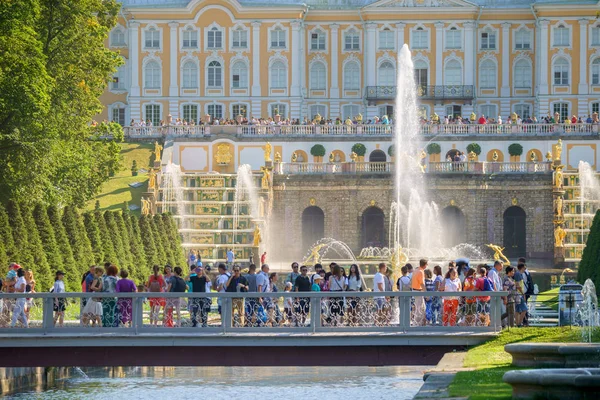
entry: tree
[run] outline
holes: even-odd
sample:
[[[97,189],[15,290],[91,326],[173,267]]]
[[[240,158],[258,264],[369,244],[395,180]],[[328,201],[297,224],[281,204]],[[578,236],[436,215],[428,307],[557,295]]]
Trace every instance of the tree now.
[[[322,157],[325,155],[326,151],[325,147],[324,146],[320,144],[315,144],[317,145],[312,146],[310,150],[311,155],[312,155],[315,157]]]
[[[104,216],[103,212],[97,209],[94,213],[96,221],[97,222],[100,234],[103,256],[102,262],[118,263],[117,257],[111,233],[107,227]]]
[[[0,203],[0,241],[2,242],[4,250],[8,259],[16,259],[17,253],[14,241],[12,234],[12,230],[9,221],[8,216],[4,207]]]
[[[508,150],[509,154],[514,157],[519,156],[521,156],[523,152],[523,146],[518,143],[514,143],[510,145],[509,144]]]
[[[395,153],[395,145],[393,144],[388,147],[388,154],[390,157],[394,157]]]
[[[590,230],[578,269],[577,279],[582,285],[586,279],[591,279],[596,287],[596,291],[600,296],[600,271],[598,267],[600,264],[600,210],[597,210],[590,229]]]
[[[186,257],[183,251],[182,247],[181,238],[177,228],[176,223],[172,215],[168,213],[164,213],[166,214],[162,214],[163,223],[166,232],[169,238],[169,242],[173,250],[174,254],[175,261],[175,265],[186,265]]]
[[[158,247],[159,243],[165,254],[165,263],[172,265],[177,265],[174,257],[172,244],[170,240],[169,236],[166,231],[161,215],[157,214],[153,216],[153,221],[156,227],[156,232],[158,239],[155,243]]]
[[[353,145],[351,150],[359,156],[362,157],[366,154],[366,147],[361,143],[357,143]]]
[[[136,264],[135,273],[136,273],[135,277],[137,282],[142,282],[146,279],[150,272],[150,265],[147,265],[142,241],[139,232],[139,225],[136,217],[126,211],[122,216],[127,232],[129,239],[131,255]]]
[[[150,224],[151,217],[146,215],[142,215],[139,220],[139,229],[140,235],[144,248],[145,255],[146,259],[146,263],[148,266],[152,266],[156,264],[159,264],[157,256],[157,250],[155,245],[153,236],[152,232],[152,228]]]
[[[441,152],[441,146],[437,143],[431,143],[427,145],[426,149],[428,154],[440,154]]]
[[[104,217],[106,224],[107,229],[112,239],[113,244],[115,253],[119,267],[124,268],[130,267],[127,263],[127,257],[125,252],[125,248],[121,236],[114,218],[114,212],[110,211],[104,212]]]
[[[7,266],[9,263],[9,259],[5,249],[4,241],[0,240],[0,266]]]
[[[154,218],[150,216],[149,221],[149,225],[150,225],[154,243],[155,243],[157,259],[159,264],[163,265],[167,264],[167,256],[165,250],[163,241]]]
[[[102,240],[94,212],[87,212],[83,214],[83,220],[87,236],[91,244],[94,261],[94,264],[99,265],[103,264],[105,259],[103,245]]]
[[[93,258],[91,246],[84,229],[80,216],[74,206],[65,206],[62,218],[63,225],[73,252],[75,261],[75,265],[65,265],[65,269],[68,275],[65,278],[71,285],[80,284],[80,275],[87,271],[90,265],[93,265]]]
[[[62,221],[61,211],[55,206],[51,206],[46,210],[55,235],[55,240],[56,242],[62,257],[62,267],[64,270],[68,266],[75,266],[75,261],[71,245]]]
[[[123,267],[128,269],[128,271],[131,276],[135,276],[136,270],[136,263],[133,257],[129,234],[128,233],[124,220],[123,215],[121,211],[113,211],[114,219],[122,241],[124,249],[125,259]]]
[[[49,285],[52,281],[52,270],[62,269],[64,267],[63,260],[59,247],[57,243],[53,225],[51,224],[46,207],[39,203],[34,206],[32,218],[37,227],[37,232],[41,241],[49,266],[49,270],[46,272]]]
[[[28,245],[29,241],[28,233],[22,216],[20,207],[16,201],[10,200],[7,205],[7,211],[9,224],[12,229],[12,236],[14,241],[15,249],[14,261],[31,268],[33,264],[33,255],[30,253]]]
[[[479,156],[481,152],[481,148],[479,144],[475,143],[472,143],[467,146],[467,153],[473,152],[478,156]]]
[[[31,268],[34,273],[35,273],[38,290],[43,291],[48,291],[53,282],[51,270],[46,256],[45,247],[43,244],[30,208],[26,207],[23,207],[22,214],[25,225],[28,231],[28,237],[27,250],[33,259],[33,264],[26,267]]]

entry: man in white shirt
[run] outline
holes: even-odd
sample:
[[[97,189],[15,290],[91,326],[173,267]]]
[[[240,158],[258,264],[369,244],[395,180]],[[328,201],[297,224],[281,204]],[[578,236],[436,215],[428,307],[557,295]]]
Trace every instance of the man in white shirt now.
[[[17,320],[21,320],[22,323],[25,328],[28,328],[28,323],[25,311],[26,298],[22,297],[17,299],[16,300],[15,306],[13,311],[13,315],[11,323],[11,327],[15,327]],[[24,277],[24,270],[21,268],[17,270],[17,280],[14,286],[15,293],[25,293],[26,291],[27,283]]]
[[[373,291],[376,292],[385,292],[385,283],[387,267],[385,263],[380,263],[378,268],[378,272],[375,274],[373,282],[374,286]],[[377,305],[377,325],[382,326],[387,324],[388,318],[387,319],[386,302],[387,304],[385,297],[373,297]]]
[[[497,291],[501,291],[503,287],[501,279],[499,273],[503,270],[503,266],[502,262],[497,260],[496,262],[495,260],[494,266],[488,273],[487,277],[491,280],[494,286],[494,290]]]
[[[216,288],[217,292],[221,293],[225,293],[228,280],[229,280],[230,276],[227,272],[227,268],[225,264],[221,263],[218,267],[219,275],[216,281]],[[218,311],[222,316],[222,302],[221,298],[218,298]]]
[[[262,264],[261,271],[256,278],[257,292],[262,293],[268,293],[272,292],[272,289],[269,277],[269,268],[268,264]],[[260,301],[267,313],[268,321],[266,322],[272,326],[275,324],[275,305],[272,297],[261,297]]]

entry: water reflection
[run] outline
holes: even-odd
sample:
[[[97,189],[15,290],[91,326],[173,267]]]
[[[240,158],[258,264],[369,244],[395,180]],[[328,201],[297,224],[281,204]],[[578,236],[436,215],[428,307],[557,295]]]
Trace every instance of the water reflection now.
[[[256,367],[144,367],[126,368],[116,367],[105,369],[83,369],[89,378],[79,376],[59,382],[41,392],[25,392],[9,396],[8,399],[38,399],[43,400],[106,399],[186,399],[209,398],[213,400],[230,400],[234,398],[279,400],[308,399],[346,400],[354,398],[392,399],[396,400],[411,399],[418,391],[422,384],[422,371],[427,367]]]

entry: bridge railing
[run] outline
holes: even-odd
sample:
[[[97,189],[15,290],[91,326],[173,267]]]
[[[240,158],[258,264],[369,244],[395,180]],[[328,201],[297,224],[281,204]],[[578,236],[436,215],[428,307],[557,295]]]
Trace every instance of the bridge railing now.
[[[508,292],[437,292],[326,292],[212,293],[54,293],[0,294],[0,333],[87,333],[91,334],[108,333],[138,334],[156,332],[156,329],[171,329],[171,332],[219,333],[268,332],[390,332],[429,331],[456,332],[498,332],[501,328],[502,298]]]

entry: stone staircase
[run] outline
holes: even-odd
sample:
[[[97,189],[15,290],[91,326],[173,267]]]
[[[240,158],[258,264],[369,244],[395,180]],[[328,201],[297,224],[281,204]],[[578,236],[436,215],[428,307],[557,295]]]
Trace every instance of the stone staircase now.
[[[537,302],[533,303],[534,307],[530,307],[529,325],[535,327],[555,327],[559,325],[559,313],[550,307],[546,306],[543,302],[535,301]]]

